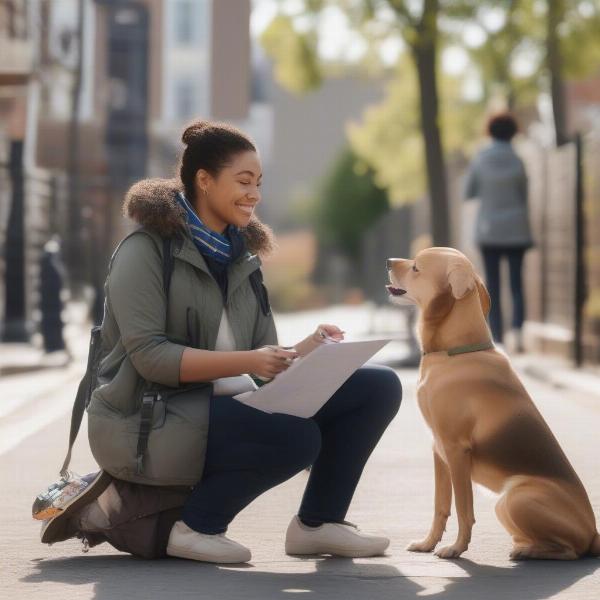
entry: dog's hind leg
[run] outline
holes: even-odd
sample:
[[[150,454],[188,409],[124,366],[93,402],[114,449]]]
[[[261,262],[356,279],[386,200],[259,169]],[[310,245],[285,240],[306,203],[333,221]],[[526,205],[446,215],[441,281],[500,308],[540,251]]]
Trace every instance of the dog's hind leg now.
[[[579,516],[577,501],[559,484],[543,478],[519,477],[508,489],[496,504],[496,514],[503,525],[513,537],[514,547],[510,555],[513,560],[538,559],[573,560],[585,553],[590,543],[590,536],[585,523]]]
[[[516,544],[510,554],[510,558],[515,561],[533,559],[558,560],[575,560],[579,557],[572,548],[560,547],[559,546],[553,547],[549,545],[541,545],[517,546]]]
[[[452,498],[452,488],[449,468],[434,448],[433,454],[434,458],[435,490],[434,503],[434,516],[432,525],[429,533],[425,539],[421,541],[411,543],[407,548],[408,551],[419,552],[432,552],[441,539],[445,529],[446,523],[450,513]]]

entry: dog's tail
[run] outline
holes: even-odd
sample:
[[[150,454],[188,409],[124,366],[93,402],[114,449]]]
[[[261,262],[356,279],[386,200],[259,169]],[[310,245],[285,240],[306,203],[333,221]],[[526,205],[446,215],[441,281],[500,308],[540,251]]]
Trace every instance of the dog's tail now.
[[[600,534],[596,533],[596,534],[592,542],[588,551],[588,555],[599,557],[600,555]]]

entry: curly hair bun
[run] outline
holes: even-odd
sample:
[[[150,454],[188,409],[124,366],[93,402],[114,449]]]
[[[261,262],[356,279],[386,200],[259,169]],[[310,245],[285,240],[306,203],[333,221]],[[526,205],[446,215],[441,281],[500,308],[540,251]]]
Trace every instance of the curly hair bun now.
[[[187,127],[184,131],[182,135],[181,141],[187,146],[188,146],[198,140],[206,130],[210,129],[211,125],[212,125],[210,121],[200,120],[193,123]]]

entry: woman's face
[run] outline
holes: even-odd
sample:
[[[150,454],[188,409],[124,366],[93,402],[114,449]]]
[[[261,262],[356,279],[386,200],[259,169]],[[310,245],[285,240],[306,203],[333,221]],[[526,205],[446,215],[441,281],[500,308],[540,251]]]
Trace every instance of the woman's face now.
[[[260,188],[262,179],[262,172],[260,160],[258,154],[253,151],[247,151],[232,156],[228,164],[214,177],[204,170],[198,170],[196,177],[196,209],[201,219],[209,228],[222,233],[229,224],[239,227],[247,227],[256,206],[261,200]]]

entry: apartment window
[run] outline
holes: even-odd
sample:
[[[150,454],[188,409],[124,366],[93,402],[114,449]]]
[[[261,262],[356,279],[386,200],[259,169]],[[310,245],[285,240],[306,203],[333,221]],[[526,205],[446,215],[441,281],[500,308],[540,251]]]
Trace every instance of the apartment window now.
[[[198,111],[198,102],[196,92],[195,82],[190,79],[182,79],[177,82],[175,89],[175,116],[179,119],[188,119],[196,115]]]
[[[178,0],[175,6],[174,22],[175,34],[175,43],[180,46],[185,46],[194,44],[196,40],[196,28],[200,25],[196,21],[195,17],[196,13],[194,9],[194,0]]]

